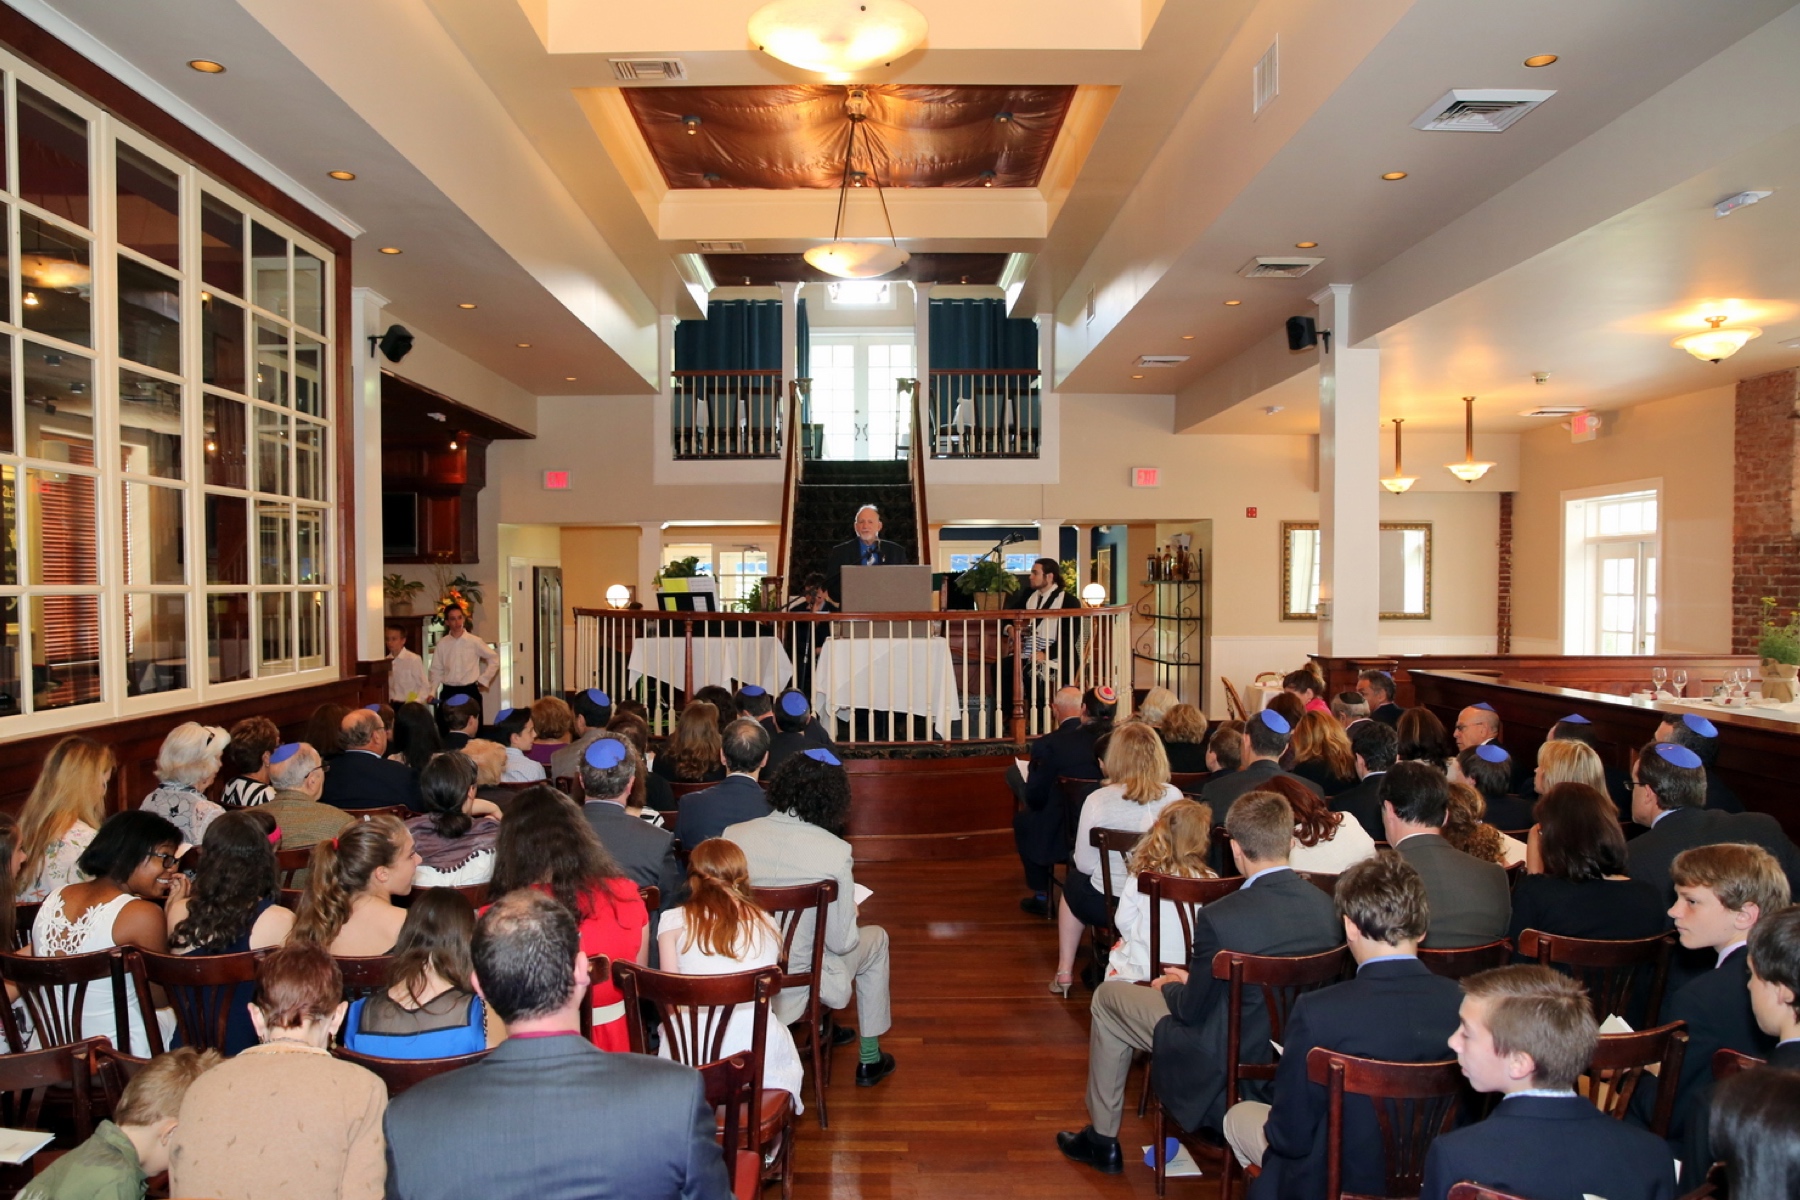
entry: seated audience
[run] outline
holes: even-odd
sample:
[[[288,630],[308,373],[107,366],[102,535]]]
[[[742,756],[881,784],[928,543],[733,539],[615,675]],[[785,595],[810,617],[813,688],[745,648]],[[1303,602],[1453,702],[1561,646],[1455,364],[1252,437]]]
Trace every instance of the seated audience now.
[[[1446,1041],[1456,1029],[1462,992],[1454,981],[1433,974],[1416,956],[1428,923],[1424,885],[1417,872],[1392,851],[1351,866],[1337,882],[1334,901],[1357,970],[1352,980],[1299,996],[1289,1013],[1271,1102],[1241,1101],[1227,1111],[1222,1132],[1241,1164],[1262,1168],[1248,1193],[1251,1199],[1322,1196],[1327,1182],[1327,1089],[1309,1081],[1308,1060],[1313,1047],[1389,1062],[1441,1061]],[[1342,1165],[1344,1190],[1378,1196],[1387,1190],[1382,1137],[1373,1106],[1347,1102],[1343,1116],[1344,1150]]]
[[[1629,843],[1630,876],[1650,883],[1672,900],[1671,866],[1677,855],[1690,848],[1721,843],[1742,843],[1760,846],[1776,858],[1792,889],[1800,885],[1800,854],[1774,817],[1764,813],[1732,813],[1706,808],[1706,780],[1701,759],[1691,751],[1675,743],[1652,743],[1641,750],[1633,767],[1633,819],[1648,830]]]
[[[727,777],[713,788],[687,795],[681,800],[675,829],[677,840],[691,853],[702,841],[720,836],[728,826],[770,815],[766,793],[758,781],[768,759],[769,734],[761,722],[753,718],[741,718],[725,728],[721,741],[721,754]]]
[[[1541,795],[1549,785],[1559,782],[1581,782],[1597,786],[1586,774],[1578,778],[1558,772],[1574,770],[1565,763],[1545,759],[1545,747],[1558,742],[1580,743],[1592,752],[1591,763],[1584,755],[1580,769],[1584,771],[1598,771],[1605,782],[1601,790],[1614,801],[1628,838],[1635,835],[1636,828],[1631,822],[1631,801],[1632,787],[1628,772],[1603,765],[1599,757],[1591,721],[1580,714],[1570,714],[1558,720],[1551,728],[1548,741],[1540,746],[1538,754],[1538,777],[1532,796]],[[1558,776],[1546,779],[1547,774]]]
[[[1145,833],[1165,808],[1184,797],[1169,781],[1168,761],[1154,728],[1131,721],[1115,727],[1102,764],[1108,783],[1089,794],[1079,814],[1071,865],[1064,882],[1058,913],[1059,953],[1057,972],[1049,989],[1066,997],[1071,987],[1074,958],[1086,928],[1110,928],[1112,923],[1103,888],[1101,852],[1089,840],[1094,827]],[[1108,851],[1110,875],[1115,896],[1121,894],[1127,880],[1125,857],[1117,851]]]
[[[1220,949],[1265,955],[1303,955],[1326,951],[1341,943],[1341,925],[1330,899],[1287,867],[1287,854],[1293,840],[1294,814],[1285,800],[1271,792],[1252,792],[1235,803],[1226,819],[1233,863],[1246,880],[1241,889],[1199,910],[1194,919],[1192,952],[1187,969],[1171,968],[1146,986],[1116,981],[1101,982],[1093,997],[1086,1101],[1091,1123],[1078,1132],[1057,1133],[1057,1145],[1066,1157],[1112,1175],[1123,1171],[1123,1156],[1118,1139],[1127,1076],[1136,1051],[1152,1051],[1152,1081],[1167,1113],[1184,1129],[1219,1139],[1225,1108],[1228,986],[1212,977],[1211,962]],[[1268,1062],[1272,1055],[1269,1020],[1260,989],[1249,989],[1244,997],[1241,1053],[1250,1061]]]
[[[1198,798],[1212,807],[1217,821],[1224,822],[1235,799],[1249,792],[1260,790],[1269,779],[1285,774],[1278,762],[1287,748],[1292,727],[1286,718],[1271,709],[1266,709],[1251,716],[1244,726],[1242,764],[1237,771],[1217,776],[1207,782]],[[1311,780],[1291,774],[1308,788],[1322,795],[1323,789]],[[1223,860],[1215,856],[1215,869],[1223,866]]]
[[[1156,728],[1162,739],[1172,774],[1201,774],[1210,770],[1206,762],[1208,721],[1193,704],[1179,703],[1169,708]]]
[[[180,830],[157,814],[139,810],[116,813],[106,819],[76,864],[82,881],[59,886],[43,901],[31,931],[30,954],[39,957],[63,957],[110,949],[116,946],[134,946],[160,953],[167,950],[167,932],[163,910],[155,901],[167,897],[182,898],[188,893],[188,879],[177,870],[176,852],[181,842]],[[90,985],[82,996],[78,1037],[106,1036],[118,1046],[118,1024],[112,988]],[[135,1049],[145,1049],[149,1043],[136,1040],[147,1030],[135,988],[125,988],[128,1025]],[[156,1013],[166,1045],[175,1030],[174,1013],[160,1008]]]
[[[773,811],[767,816],[728,827],[723,836],[743,849],[754,887],[786,887],[834,879],[838,896],[829,909],[819,995],[827,1009],[847,1007],[854,983],[859,1041],[858,1086],[875,1086],[895,1070],[895,1057],[880,1048],[879,1039],[892,1025],[889,995],[889,940],[885,928],[858,923],[852,850],[842,837],[850,805],[849,777],[831,751],[814,748],[792,758],[772,777],[769,799]],[[804,988],[788,988],[776,999],[776,1017],[786,1025],[799,1019],[807,999]],[[807,962],[812,951],[812,924],[803,922],[790,947],[791,961]]]
[[[505,749],[505,765],[500,777],[500,783],[532,783],[544,781],[548,776],[543,763],[530,758],[529,753],[535,743],[535,730],[529,709],[506,708],[497,713],[491,734],[492,740],[499,742]]]
[[[269,756],[281,743],[279,728],[265,717],[251,717],[239,721],[231,727],[222,757],[222,765],[231,777],[221,797],[223,808],[232,809],[257,806],[273,798],[275,789],[271,786]]]
[[[1725,1048],[1766,1059],[1775,1042],[1759,1028],[1751,1000],[1747,942],[1763,913],[1774,913],[1790,904],[1789,884],[1773,857],[1759,847],[1740,844],[1718,844],[1683,851],[1670,870],[1677,897],[1669,913],[1683,948],[1714,952],[1717,965],[1672,991],[1662,1008],[1662,1022],[1686,1021],[1688,1038],[1668,1139],[1689,1178],[1702,1176],[1712,1161],[1706,1119],[1712,1091],[1711,1063],[1715,1052]],[[1651,1112],[1654,1089],[1642,1089],[1633,1098],[1632,1113],[1645,1124]]]
[[[695,691],[695,699],[702,703],[711,704],[715,710],[715,721],[717,729],[722,733],[723,728],[738,716],[732,693],[727,689],[718,685],[709,685]]]
[[[477,797],[493,804],[503,811],[520,788],[502,784],[501,777],[507,763],[506,747],[483,738],[475,738],[470,740],[460,752],[475,765]]]
[[[658,887],[662,909],[681,903],[685,893],[685,877],[675,854],[674,835],[631,811],[629,803],[635,780],[644,767],[634,748],[620,736],[608,732],[588,745],[580,771],[585,799],[581,814],[620,870],[638,887]]]
[[[1118,701],[1117,691],[1111,686],[1102,685],[1086,689],[1082,694],[1083,718],[1094,727],[1096,742],[1096,756],[1103,759],[1105,751],[1105,742],[1110,735],[1116,721]]]
[[[1457,849],[1483,862],[1494,863],[1504,867],[1525,861],[1528,852],[1525,844],[1509,836],[1485,820],[1485,803],[1480,793],[1465,781],[1448,782],[1448,805],[1441,831],[1444,839]]]
[[[23,861],[16,875],[17,899],[24,902],[40,901],[59,887],[83,879],[75,867],[82,853],[91,845],[105,816],[106,798],[116,763],[111,747],[89,738],[75,735],[62,738],[52,747],[24,804],[19,819],[18,849]]]
[[[403,763],[387,761],[388,735],[378,714],[368,709],[356,709],[346,713],[342,720],[337,740],[343,752],[326,762],[326,775],[321,795],[322,802],[347,810],[401,806],[417,810],[419,802],[416,774]]]
[[[1534,775],[1535,793],[1541,796],[1551,788],[1563,783],[1576,783],[1610,794],[1602,761],[1591,745],[1573,738],[1547,740],[1539,747]]]
[[[1072,686],[1060,688],[1052,697],[1051,706],[1055,727],[1032,743],[1027,771],[1021,778],[1016,763],[1008,768],[1007,780],[1020,806],[1013,819],[1015,842],[1030,895],[1020,901],[1020,908],[1031,915],[1048,916],[1047,894],[1053,867],[1067,859],[1064,793],[1058,778],[1100,779],[1101,771],[1095,749],[1096,728],[1083,715],[1080,690]],[[767,771],[774,772],[776,761],[772,742]]]
[[[1514,886],[1508,935],[1515,943],[1526,928],[1554,935],[1600,940],[1628,940],[1656,936],[1665,929],[1665,905],[1654,886],[1628,877],[1626,842],[1609,798],[1595,788],[1581,783],[1554,784],[1537,800],[1528,871]]]
[[[279,882],[267,810],[229,812],[209,826],[193,882],[186,895],[171,895],[165,906],[168,950],[179,955],[210,956],[265,950],[282,944],[294,925],[295,913],[278,904]],[[244,983],[232,988],[224,1054],[235,1055],[258,1040],[247,1014],[254,986]]]
[[[1269,697],[1263,712],[1278,715],[1286,722],[1290,730],[1297,728],[1307,711],[1302,701],[1292,693],[1281,692]],[[1281,768],[1285,771],[1292,771],[1295,759],[1295,752],[1290,739],[1289,744],[1285,746],[1278,761]]]
[[[395,895],[410,894],[419,860],[411,834],[397,818],[383,814],[347,827],[340,834],[313,847],[307,883],[300,900],[290,940],[320,946],[337,957],[365,957],[390,954],[405,918],[405,910],[392,903]]]
[[[549,773],[553,779],[570,778],[578,774],[581,755],[600,732],[607,729],[614,716],[613,704],[608,693],[596,688],[576,692],[569,703],[573,722],[567,744],[554,747],[548,763]]]
[[[1396,760],[1398,740],[1391,726],[1372,719],[1349,733],[1358,780],[1357,786],[1339,793],[1328,801],[1332,810],[1352,815],[1374,842],[1385,840],[1386,834],[1382,815],[1380,791],[1381,782]]]
[[[687,899],[663,915],[657,936],[663,971],[696,976],[731,974],[779,964],[780,934],[772,918],[758,906],[752,892],[748,865],[741,847],[725,838],[713,838],[695,846],[689,858]],[[787,1025],[771,1018],[766,1031],[763,1087],[790,1092],[796,1112],[802,1111],[802,1064]],[[753,1012],[746,1005],[733,1010],[715,1058],[751,1049]],[[658,1053],[670,1058],[670,1037],[664,1036]],[[754,718],[741,718],[733,725],[759,725]]]
[[[463,753],[444,751],[431,758],[420,775],[420,791],[424,814],[408,818],[405,823],[419,861],[413,883],[418,888],[465,886],[486,883],[493,873],[495,843],[499,835],[498,807],[477,797],[475,764]]]
[[[276,1196],[305,1200],[378,1200],[385,1194],[382,1121],[388,1096],[382,1081],[364,1068],[334,1059],[328,1048],[346,1013],[341,972],[332,957],[319,945],[301,944],[280,947],[261,963],[251,1020],[262,1042],[205,1073],[188,1088],[171,1148],[170,1189],[172,1195],[247,1200]]]
[[[415,701],[402,703],[396,711],[387,757],[406,766],[417,775],[435,754],[443,752],[445,746],[434,715],[426,704]]]
[[[1336,721],[1347,731],[1360,722],[1370,720],[1369,704],[1359,691],[1345,691],[1333,696],[1329,703],[1331,714]]]
[[[1741,814],[1745,806],[1715,768],[1721,740],[1718,728],[1707,718],[1697,713],[1664,714],[1654,736],[1656,742],[1680,745],[1694,752],[1701,761],[1706,780],[1706,808]]]
[[[1146,872],[1185,878],[1213,878],[1214,873],[1207,864],[1213,820],[1209,807],[1186,798],[1167,804],[1129,857],[1127,877],[1117,885],[1119,904],[1112,921],[1120,936],[1109,953],[1104,979],[1131,982],[1146,981],[1152,977],[1149,898],[1138,888],[1138,878]],[[1161,946],[1157,953],[1162,962],[1185,962],[1186,948],[1180,917],[1175,902],[1164,900],[1161,918]]]
[[[721,762],[720,730],[717,707],[701,700],[693,700],[683,708],[674,733],[663,752],[656,756],[651,770],[671,782],[711,782],[723,779],[725,772]]]
[[[352,1002],[343,1028],[343,1046],[354,1052],[381,1058],[416,1059],[453,1057],[477,1052],[497,1042],[500,1031],[491,1027],[483,1000],[469,989],[472,970],[469,949],[475,926],[475,910],[467,898],[449,888],[427,888],[414,897],[395,945],[387,988]]]
[[[1405,710],[1396,723],[1397,744],[1396,762],[1422,762],[1447,774],[1449,764],[1458,752],[1458,748],[1435,714],[1422,707]]]
[[[1459,1024],[1449,1043],[1474,1090],[1503,1097],[1488,1119],[1437,1137],[1427,1152],[1421,1200],[1444,1200],[1453,1184],[1468,1181],[1511,1194],[1532,1197],[1606,1196],[1609,1200],[1673,1200],[1677,1172],[1666,1147],[1654,1135],[1606,1115],[1575,1090],[1598,1044],[1598,1026],[1580,983],[1539,965],[1516,965],[1482,972],[1464,980]],[[1639,1095],[1654,1093],[1654,1087],[1640,1087]]]
[[[774,701],[766,689],[754,684],[743,684],[732,698],[741,719],[746,718],[757,721],[770,733],[774,733]]]
[[[1327,711],[1309,710],[1295,726],[1292,741],[1295,757],[1293,773],[1315,784],[1327,798],[1353,788],[1359,781],[1355,771],[1353,749],[1341,725]]]
[[[220,772],[223,752],[229,737],[223,729],[186,722],[177,726],[165,737],[158,754],[155,771],[161,785],[145,797],[139,808],[168,820],[180,830],[183,844],[198,844],[203,840],[206,827],[225,810],[204,795]]]
[[[1160,685],[1149,689],[1133,714],[1134,719],[1159,730],[1168,711],[1180,701],[1174,692]]]
[[[669,782],[646,767],[635,774],[631,799],[627,807],[635,813],[646,811],[661,818],[660,822],[665,828],[673,818],[666,815],[678,812],[678,805]],[[620,712],[603,729],[595,730],[593,736],[583,739],[590,746],[602,732],[609,732],[623,738],[636,752],[641,765],[650,763],[648,723],[642,718],[630,712]],[[576,760],[575,777],[579,779],[579,759]]]
[[[1482,798],[1486,822],[1498,829],[1509,833],[1528,829],[1532,822],[1530,803],[1512,793],[1514,765],[1509,753],[1497,744],[1489,743],[1461,751],[1451,765],[1449,777],[1453,782],[1461,781],[1475,789]]]
[[[581,933],[568,908],[536,890],[506,894],[482,915],[471,948],[476,988],[508,1028],[509,1036],[479,1063],[420,1083],[395,1099],[386,1116],[388,1200],[538,1200],[545,1197],[631,1197],[635,1200],[730,1200],[732,1192],[715,1139],[715,1117],[697,1072],[647,1055],[599,1053],[576,1036],[592,983]],[[526,792],[556,796],[548,787]]]
[[[479,697],[462,693],[453,693],[442,702],[439,707],[440,731],[445,750],[462,750],[479,731],[482,714],[482,708]]]
[[[1493,862],[1482,862],[1455,848],[1442,836],[1450,804],[1449,783],[1441,772],[1422,762],[1397,762],[1381,783],[1386,841],[1418,870],[1425,883],[1431,924],[1424,945],[1434,949],[1453,949],[1485,944],[1505,937],[1510,915],[1510,893],[1505,870]]]
[[[1800,906],[1789,906],[1759,919],[1748,941],[1749,989],[1753,1011],[1759,1030],[1777,1043],[1766,1058],[1770,1066],[1793,1070],[1800,1069]]]
[[[278,747],[271,755],[271,782],[276,790],[273,797],[260,807],[275,819],[280,835],[278,850],[304,849],[333,836],[358,819],[343,810],[319,801],[325,778],[325,768],[316,750],[306,743],[288,743]]]
[[[525,751],[527,757],[548,768],[553,760],[555,752],[570,744],[574,738],[575,720],[571,706],[559,696],[543,696],[534,701],[530,708],[534,739],[532,746]]]
[[[352,710],[342,704],[326,703],[317,707],[309,719],[304,733],[300,740],[313,746],[327,763],[343,751],[341,736],[343,718]]]
[[[1330,717],[1330,707],[1323,697],[1324,685],[1315,673],[1308,669],[1300,669],[1287,673],[1282,680],[1282,690],[1293,695],[1302,702],[1305,712],[1316,712]]]
[[[1268,780],[1263,789],[1282,795],[1296,814],[1295,843],[1290,852],[1288,864],[1297,870],[1321,874],[1337,874],[1355,863],[1373,856],[1378,851],[1374,841],[1357,821],[1332,810],[1322,798],[1291,778],[1278,776]]]
[[[776,699],[774,716],[776,731],[771,740],[768,764],[764,771],[771,776],[789,757],[813,748],[833,750],[834,743],[830,733],[814,714],[804,693],[791,689],[781,693]]]
[[[1395,703],[1396,688],[1392,677],[1388,672],[1377,670],[1365,670],[1359,673],[1356,689],[1368,705],[1370,718],[1391,728],[1396,727],[1405,710]]]
[[[623,872],[570,798],[546,784],[521,791],[502,824],[490,893],[501,896],[518,889],[533,888],[548,894],[577,915],[582,953],[622,961],[647,962],[649,915],[636,883]],[[622,995],[609,977],[592,979],[588,1002],[592,1011],[592,1040],[601,1050],[628,1051],[629,1045]]]
[[[193,1081],[222,1061],[218,1052],[181,1048],[152,1058],[126,1082],[111,1120],[102,1120],[86,1141],[51,1164],[18,1193],[19,1200],[139,1200],[146,1194],[148,1179],[169,1170],[170,1144],[178,1125],[182,1102]]]
[[[1206,764],[1209,772],[1215,775],[1228,774],[1239,770],[1243,762],[1244,740],[1244,723],[1235,721],[1225,721],[1217,724],[1212,730],[1207,742]]]
[[[1452,734],[1455,745],[1458,752],[1487,744],[1498,744],[1503,732],[1502,722],[1497,712],[1484,701],[1464,708],[1459,713]]]
[[[1789,1070],[1743,1072],[1719,1085],[1712,1109],[1713,1153],[1726,1164],[1727,1195],[1734,1197],[1792,1197],[1800,1194],[1800,1140],[1795,1131],[1800,1128],[1800,1072]]]

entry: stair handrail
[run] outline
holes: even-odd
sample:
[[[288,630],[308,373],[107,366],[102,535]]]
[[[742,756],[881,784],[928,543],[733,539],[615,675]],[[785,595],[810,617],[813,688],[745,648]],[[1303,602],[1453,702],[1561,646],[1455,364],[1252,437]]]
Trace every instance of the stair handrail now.
[[[918,543],[918,562],[928,566],[932,564],[932,546],[926,500],[925,476],[926,444],[929,432],[924,420],[921,382],[919,378],[901,378],[896,381],[899,390],[910,394],[909,407],[912,425],[909,441],[908,471]]]
[[[781,528],[778,551],[778,564],[783,602],[791,590],[791,558],[793,539],[793,523],[802,467],[805,432],[800,419],[802,397],[810,395],[811,378],[796,378],[790,381],[785,418],[785,434],[786,438]]]

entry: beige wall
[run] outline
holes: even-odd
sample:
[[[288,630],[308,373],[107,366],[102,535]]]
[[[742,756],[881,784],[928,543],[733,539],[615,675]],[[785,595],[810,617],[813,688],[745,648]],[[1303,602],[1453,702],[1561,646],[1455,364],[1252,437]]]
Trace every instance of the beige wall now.
[[[615,583],[636,586],[640,530],[634,526],[619,527],[564,527],[561,531],[561,554],[564,576],[565,623],[573,624],[573,610],[577,608],[601,609],[606,607],[605,589]]]
[[[1660,571],[1662,648],[1672,651],[1723,652],[1729,649],[1732,556],[1734,385],[1728,385],[1605,413],[1600,435],[1592,442],[1573,444],[1563,427],[1547,427],[1523,436],[1520,489],[1515,504],[1513,649],[1517,652],[1562,652],[1562,492],[1661,478],[1662,562]]]

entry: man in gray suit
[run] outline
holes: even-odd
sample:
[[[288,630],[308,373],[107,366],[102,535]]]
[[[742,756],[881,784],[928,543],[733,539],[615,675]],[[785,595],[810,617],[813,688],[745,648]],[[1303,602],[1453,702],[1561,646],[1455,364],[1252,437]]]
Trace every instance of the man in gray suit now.
[[[579,1012],[587,1002],[590,979],[574,915],[546,894],[521,889],[497,900],[478,923],[472,946],[476,989],[507,1025],[509,1037],[477,1064],[425,1081],[390,1102],[385,1115],[388,1200],[538,1200],[566,1196],[594,1200],[730,1200],[732,1193],[715,1136],[715,1118],[697,1071],[654,1056],[602,1052],[579,1035]]]
[[[583,815],[622,870],[640,887],[655,886],[660,890],[659,911],[665,911],[686,901],[688,891],[685,874],[674,855],[674,835],[645,821],[626,807],[640,763],[634,748],[619,735],[603,730],[583,753],[580,770],[584,795]]]
[[[1423,945],[1427,949],[1456,949],[1484,944],[1506,937],[1510,918],[1510,888],[1505,870],[1495,863],[1483,862],[1451,846],[1441,834],[1449,803],[1449,786],[1444,774],[1424,762],[1397,762],[1382,779],[1380,790],[1386,841],[1414,866],[1424,880],[1430,915],[1429,931]]]

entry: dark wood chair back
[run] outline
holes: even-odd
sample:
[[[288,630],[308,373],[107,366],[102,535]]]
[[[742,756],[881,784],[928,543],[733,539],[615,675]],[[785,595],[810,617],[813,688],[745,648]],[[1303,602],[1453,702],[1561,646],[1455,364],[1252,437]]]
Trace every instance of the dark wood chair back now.
[[[1336,883],[1339,878],[1338,874],[1302,871],[1295,872],[1328,896],[1334,897]]]
[[[1088,795],[1105,785],[1105,780],[1063,776],[1058,776],[1057,785],[1063,801],[1062,815],[1063,823],[1061,844],[1066,852],[1073,849],[1080,813]]]
[[[643,901],[649,913],[654,914],[660,910],[661,895],[660,888],[655,885],[648,885],[638,888],[640,897]]]
[[[393,960],[392,954],[371,956],[333,956],[343,976],[345,999],[351,1001],[364,998],[375,991],[388,986]]]
[[[1259,956],[1224,950],[1213,956],[1212,977],[1227,982],[1227,1105],[1238,1102],[1243,1080],[1274,1080],[1276,1066],[1273,1062],[1244,1061],[1243,1026],[1246,988],[1258,987],[1269,1019],[1270,1039],[1277,1044],[1285,1043],[1285,1025],[1300,995],[1337,983],[1355,972],[1354,961],[1345,947],[1305,956]]]
[[[1150,934],[1150,977],[1157,978],[1170,966],[1187,968],[1192,956],[1194,918],[1200,908],[1236,891],[1243,881],[1241,875],[1218,878],[1194,879],[1151,872],[1140,872],[1136,878],[1139,891],[1148,898]],[[1173,906],[1182,929],[1183,957],[1180,962],[1167,962],[1161,958],[1164,900]]]
[[[1754,1067],[1766,1065],[1766,1060],[1749,1055],[1727,1048],[1722,1048],[1714,1052],[1710,1064],[1711,1073],[1715,1082],[1722,1081],[1736,1074]]]
[[[115,1112],[121,1099],[124,1086],[150,1061],[149,1057],[141,1057],[123,1053],[113,1048],[106,1039],[90,1039],[91,1054],[90,1077],[96,1116],[110,1117]]]
[[[607,955],[592,955],[588,958],[590,974],[590,989],[594,981],[611,979],[611,961]],[[593,1029],[593,1010],[590,1002],[585,1002],[580,1006],[579,1019],[579,1029],[582,1037],[591,1041]]]
[[[1672,932],[1648,938],[1616,941],[1574,938],[1528,929],[1521,932],[1518,943],[1519,953],[1551,968],[1562,968],[1585,986],[1598,1022],[1615,1013],[1639,1029],[1656,1025],[1666,984],[1674,936]]]
[[[304,889],[291,887],[283,885],[280,889],[278,902],[284,907],[297,912],[301,899],[304,894]]]
[[[1464,1182],[1453,1185],[1447,1194],[1447,1200],[1528,1200],[1515,1194],[1492,1189],[1470,1182]]]
[[[115,1045],[129,1053],[134,1043],[144,1049],[149,1045],[145,1031],[131,1029],[123,949],[114,947],[103,951],[58,957],[40,957],[0,952],[0,980],[14,986],[43,1047],[64,1046],[84,1040],[84,1036],[113,1036]],[[81,1015],[91,987],[111,988],[115,1018],[114,1029],[82,1031]],[[24,1051],[24,1039],[12,1005],[0,1004],[0,1020],[12,1053]]]
[[[41,902],[20,902],[15,905],[14,915],[15,925],[12,945],[10,949],[21,950],[30,945],[32,929],[41,907]]]
[[[402,821],[419,814],[414,810],[405,805],[393,805],[347,810],[345,812],[361,821],[366,822],[378,816],[392,816]]]
[[[774,888],[753,887],[754,898],[776,923],[780,941],[779,961],[781,988],[804,987],[808,990],[807,1006],[802,1018],[807,1034],[807,1047],[812,1061],[815,1105],[821,1129],[827,1128],[828,1116],[823,1092],[829,1067],[829,1030],[823,1027],[830,1020],[819,999],[828,912],[839,892],[835,878],[813,883]],[[795,962],[796,935],[803,926],[811,929],[810,954],[806,962]]]
[[[580,775],[569,776],[565,775],[553,777],[553,786],[579,803],[584,801],[585,797],[584,787]]]
[[[1656,1092],[1649,1129],[1660,1137],[1667,1137],[1688,1040],[1684,1022],[1675,1022],[1650,1030],[1601,1036],[1588,1072],[1588,1098],[1603,1112],[1624,1121],[1634,1094],[1640,1086],[1655,1086]]]
[[[248,1000],[248,994],[239,990],[247,985],[253,992],[259,962],[268,951],[203,956],[163,954],[134,948],[127,953],[127,966],[137,991],[141,1010],[149,1013],[154,1008],[151,986],[163,988],[174,1012],[182,1044],[201,1050],[226,1050],[227,1030],[232,1013]],[[162,1052],[160,1029],[153,1029],[152,1055]]]
[[[390,1059],[362,1054],[334,1045],[331,1050],[333,1056],[368,1070],[381,1079],[390,1098],[396,1097],[418,1083],[481,1061],[491,1050],[486,1049],[459,1056],[419,1059]]]
[[[707,1102],[715,1111],[718,1128],[717,1136],[730,1179],[735,1200],[756,1200],[761,1190],[761,1158],[745,1148],[744,1126],[755,1097],[756,1077],[749,1052],[740,1052],[727,1058],[707,1063],[699,1067]]]
[[[1506,873],[1509,890],[1516,889],[1517,884],[1527,873],[1527,865],[1525,861],[1520,861],[1504,868]]]
[[[310,867],[313,846],[276,850],[276,860],[280,886],[284,889],[291,889],[295,887],[295,880],[299,872]]]
[[[1197,793],[1212,777],[1212,772],[1171,772],[1169,779],[1170,783],[1185,794]]]
[[[670,782],[669,786],[673,797],[679,807],[679,802],[682,797],[718,786],[719,781],[701,781],[699,782]]]
[[[453,891],[463,895],[477,911],[490,902],[490,889],[487,883],[461,885],[416,885],[411,892],[405,895],[392,897],[394,904],[403,907],[409,907],[413,898],[426,891],[437,890]]]
[[[1506,965],[1512,958],[1513,948],[1509,940],[1503,939],[1470,947],[1451,949],[1435,949],[1421,948],[1418,953],[1419,960],[1435,974],[1451,979],[1459,980],[1478,972]]]
[[[56,1126],[44,1124],[43,1112],[45,1101],[52,1089],[69,1097],[70,1116],[77,1144],[87,1139],[93,1132],[95,1106],[92,1085],[95,1052],[108,1044],[102,1037],[41,1049],[0,1055],[0,1120],[6,1127],[50,1132]]]
[[[1344,1196],[1342,1175],[1344,1107],[1350,1097],[1361,1097],[1373,1106],[1381,1134],[1388,1197],[1417,1197],[1421,1190],[1425,1157],[1433,1140],[1452,1125],[1465,1080],[1455,1060],[1418,1064],[1388,1063],[1340,1054],[1317,1046],[1307,1056],[1308,1080],[1327,1088],[1327,1199],[1338,1200]]]
[[[1089,831],[1090,845],[1100,850],[1100,876],[1104,898],[1109,914],[1116,911],[1119,900],[1112,871],[1112,853],[1118,853],[1128,862],[1130,855],[1144,836],[1142,832],[1093,826]],[[1122,878],[1118,883],[1125,883]]]

